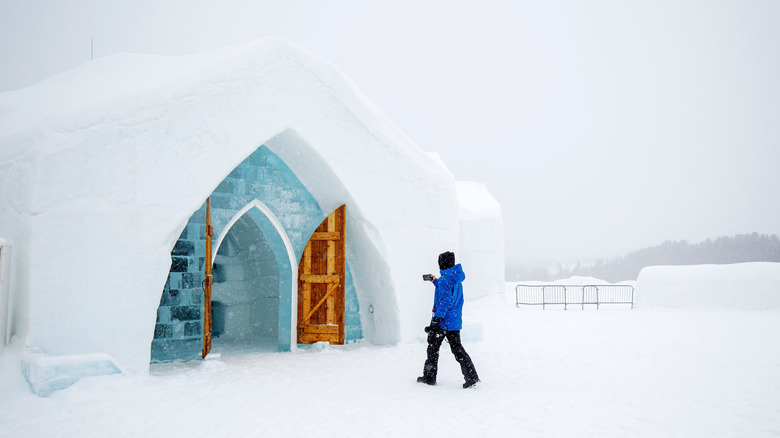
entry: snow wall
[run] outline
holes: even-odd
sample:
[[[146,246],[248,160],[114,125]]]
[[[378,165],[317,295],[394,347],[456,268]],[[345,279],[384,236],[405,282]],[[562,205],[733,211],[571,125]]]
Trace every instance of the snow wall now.
[[[475,182],[457,181],[456,190],[458,199],[460,223],[459,234],[461,256],[459,261],[463,266],[466,276],[464,283],[464,294],[466,299],[473,299],[497,293],[503,293],[505,272],[503,223],[500,205],[492,196],[484,184]]]
[[[663,266],[653,266],[642,269],[637,280],[636,307],[651,307],[701,309],[780,309],[780,263],[757,262],[725,265]]]
[[[461,227],[454,176],[410,141],[333,66],[280,39],[267,39],[199,55],[172,57],[121,54],[102,58],[24,89],[0,94],[0,236],[14,246],[10,293],[10,334],[22,338],[29,349],[48,356],[106,353],[129,371],[147,373],[157,311],[171,263],[171,251],[190,217],[231,170],[263,144],[285,161],[325,211],[347,204],[347,254],[357,292],[364,338],[376,344],[415,340],[430,317],[432,289],[419,275],[436,270],[436,255],[454,249],[464,261],[471,256],[458,245],[468,227]],[[503,266],[503,253],[495,248],[467,269],[471,278],[493,284],[503,280],[503,272],[481,273],[479,266]]]

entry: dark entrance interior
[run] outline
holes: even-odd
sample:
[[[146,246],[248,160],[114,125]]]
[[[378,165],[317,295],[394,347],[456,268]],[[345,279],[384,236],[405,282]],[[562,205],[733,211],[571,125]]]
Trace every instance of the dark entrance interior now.
[[[278,339],[280,286],[280,274],[276,259],[263,233],[251,217],[245,214],[230,229],[221,243],[214,261],[214,283],[212,291],[212,352],[231,353],[245,351],[278,351]]]

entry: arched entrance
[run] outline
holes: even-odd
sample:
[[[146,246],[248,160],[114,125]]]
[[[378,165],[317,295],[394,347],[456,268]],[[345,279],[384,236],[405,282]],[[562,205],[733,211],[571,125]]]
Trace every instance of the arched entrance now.
[[[293,281],[296,274],[292,245],[278,220],[262,202],[255,200],[237,213],[229,222],[217,240],[213,267],[214,283],[211,296],[212,324],[212,346],[215,352],[254,351],[288,351],[292,345]]]
[[[269,246],[266,238],[248,216],[244,216],[233,225],[220,246],[214,261],[213,269],[214,281],[211,298],[212,320],[212,352],[226,352],[237,349],[268,350],[277,350],[278,332],[278,311],[280,295],[280,276],[274,255]]]
[[[261,146],[240,164],[218,185],[199,209],[193,212],[171,251],[171,268],[160,299],[151,351],[152,363],[195,359],[208,354],[215,328],[219,337],[215,345],[230,340],[234,344],[229,348],[271,348],[275,330],[278,351],[291,351],[297,343],[298,303],[298,263],[309,238],[325,216],[317,201],[285,163],[265,146]],[[344,326],[340,331],[347,342],[364,338],[356,286],[347,260],[344,273],[340,275],[345,295]],[[213,267],[215,263],[206,263],[206,243],[210,234],[214,238],[208,253],[216,264],[216,272],[206,272],[206,265]],[[216,291],[206,291],[206,277],[217,280]],[[262,318],[269,315],[274,301],[278,310],[275,316]],[[217,301],[214,310],[216,321],[212,317],[211,301]],[[247,286],[248,277],[254,283],[261,286]],[[276,263],[276,270],[269,264],[271,257]],[[209,227],[207,210],[211,212]]]

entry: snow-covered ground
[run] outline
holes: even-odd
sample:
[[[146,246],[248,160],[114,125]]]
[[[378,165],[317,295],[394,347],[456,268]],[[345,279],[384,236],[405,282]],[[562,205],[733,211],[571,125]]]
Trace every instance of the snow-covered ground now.
[[[86,378],[46,399],[32,395],[19,370],[18,346],[9,346],[0,359],[0,437],[209,436],[306,436],[329,437],[382,436],[664,437],[758,437],[780,435],[780,310],[712,310],[610,307],[602,306],[602,310],[515,309],[512,285],[508,283],[506,297],[493,296],[466,303],[465,319],[483,324],[483,339],[465,343],[483,381],[474,389],[462,390],[460,371],[445,343],[440,361],[439,385],[430,387],[414,382],[421,371],[426,349],[421,336],[419,342],[388,346],[362,344],[301,350],[291,353],[244,353],[198,362],[152,366],[150,376],[122,375]]]

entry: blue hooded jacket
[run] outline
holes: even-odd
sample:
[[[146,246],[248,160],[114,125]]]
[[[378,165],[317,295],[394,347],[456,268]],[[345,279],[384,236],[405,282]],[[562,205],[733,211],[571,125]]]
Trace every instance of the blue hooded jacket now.
[[[465,275],[459,263],[451,268],[439,271],[442,276],[432,281],[435,286],[435,292],[433,310],[433,316],[443,318],[443,320],[440,324],[441,328],[445,330],[452,331],[461,330],[462,326],[462,308],[464,300],[462,283],[465,279]]]

